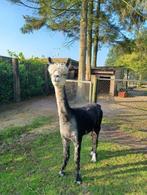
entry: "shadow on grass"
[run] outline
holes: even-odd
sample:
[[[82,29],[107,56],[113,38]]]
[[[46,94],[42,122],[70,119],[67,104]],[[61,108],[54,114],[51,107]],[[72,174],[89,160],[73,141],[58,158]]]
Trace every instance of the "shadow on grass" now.
[[[136,107],[138,106],[134,106],[127,104],[123,103],[125,102],[121,103],[120,102],[116,104],[123,106],[128,108],[127,109],[129,108],[141,111],[146,111],[147,113],[147,109]],[[143,102],[145,102],[144,100]],[[131,103],[132,103],[132,102],[131,101]]]
[[[89,167],[84,166],[83,177],[85,183],[90,185],[89,190],[94,192],[92,193],[97,194],[123,194],[127,193],[136,194],[145,194],[145,188],[146,184],[145,179],[147,176],[147,158],[144,157],[147,153],[147,148],[129,149],[121,149],[113,151],[108,146],[107,150],[103,150],[100,146],[98,154],[98,161],[95,165],[87,166]]]
[[[112,150],[108,151],[110,150],[107,151],[103,150],[105,151],[101,150],[98,152],[99,158],[100,161],[106,159],[116,157],[122,157],[127,155],[136,154],[147,154],[147,148],[139,148],[135,149],[127,149],[115,151],[110,151]]]
[[[71,158],[67,170],[67,175],[63,178],[59,178],[58,174],[62,161],[62,146],[59,132],[52,133],[45,135],[40,135],[34,140],[24,145],[22,143],[18,143],[1,155],[1,193],[4,194],[49,194],[86,194],[124,194],[128,192],[141,191],[144,181],[140,182],[144,177],[144,172],[146,169],[146,162],[143,155],[147,153],[146,148],[132,149],[125,149],[112,143],[105,141],[100,142],[98,154],[99,159],[98,163],[94,164],[89,162],[89,153],[91,146],[90,136],[85,137],[82,147],[81,162],[81,170],[83,177],[83,184],[77,187],[74,183],[74,168],[75,166],[73,160],[73,146],[71,149]],[[139,185],[142,186],[138,188]]]
[[[108,165],[104,168],[105,167],[100,168],[96,167],[95,170],[111,170],[115,170],[119,168],[123,168],[131,166],[134,166],[143,165],[146,170],[147,166],[147,160],[142,160],[137,162],[136,163],[134,158],[134,162],[129,162],[125,161],[125,159],[128,155],[130,157],[132,156],[143,155],[147,154],[147,148],[138,148],[136,149],[125,149],[113,151],[111,149],[109,150],[100,150],[99,148],[98,155],[98,161],[97,165],[99,165],[99,163],[103,163],[103,161],[112,160],[112,161],[116,159],[117,157],[117,159],[122,158],[120,159],[124,162],[123,164],[115,165],[109,164],[105,164]],[[137,156],[136,159],[137,161]]]

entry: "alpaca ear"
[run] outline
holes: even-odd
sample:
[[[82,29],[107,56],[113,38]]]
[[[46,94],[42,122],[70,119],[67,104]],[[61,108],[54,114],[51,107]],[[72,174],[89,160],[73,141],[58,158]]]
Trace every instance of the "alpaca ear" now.
[[[69,57],[66,63],[66,65],[69,69],[70,61],[71,63],[70,59]]]
[[[49,65],[53,63],[51,57],[48,57],[48,61]]]

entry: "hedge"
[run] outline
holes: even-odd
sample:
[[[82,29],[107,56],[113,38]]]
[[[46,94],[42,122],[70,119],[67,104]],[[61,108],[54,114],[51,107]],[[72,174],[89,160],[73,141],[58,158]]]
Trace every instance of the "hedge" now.
[[[45,87],[45,77],[44,72],[46,63],[40,59],[36,58],[33,58],[29,59],[24,59],[19,61],[19,69],[20,81],[21,95],[21,99],[23,100],[32,97],[40,95],[44,95],[46,94]],[[12,65],[11,63],[4,60],[0,60],[0,104],[9,102],[13,101],[13,78]],[[48,84],[49,86],[49,93],[51,93],[53,92],[53,88],[50,79]]]

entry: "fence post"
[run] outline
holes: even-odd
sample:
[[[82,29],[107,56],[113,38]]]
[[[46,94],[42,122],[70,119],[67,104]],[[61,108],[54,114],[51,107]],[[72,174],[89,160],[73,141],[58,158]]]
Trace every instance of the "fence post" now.
[[[92,102],[95,103],[97,102],[97,83],[98,85],[97,76],[96,75],[92,75],[91,78],[93,84],[92,97]]]
[[[49,95],[49,76],[48,69],[48,65],[47,63],[44,67],[44,71],[45,83],[45,91],[46,95]]]
[[[12,62],[13,72],[13,81],[14,95],[14,101],[19,102],[20,102],[21,99],[20,94],[20,81],[19,72],[19,68],[18,59],[16,58],[12,58]]]
[[[93,84],[92,86],[92,81],[91,79],[90,83],[89,96],[89,103],[93,102],[92,101],[92,88]]]

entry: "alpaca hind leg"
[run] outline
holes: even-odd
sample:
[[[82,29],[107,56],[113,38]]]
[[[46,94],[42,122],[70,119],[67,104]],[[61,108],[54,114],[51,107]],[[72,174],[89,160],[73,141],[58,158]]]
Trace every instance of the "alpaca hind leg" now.
[[[64,156],[63,163],[61,169],[59,173],[60,176],[64,176],[65,174],[65,172],[64,171],[67,165],[68,161],[70,157],[70,145],[68,140],[67,142],[67,140],[63,138],[62,140],[63,146],[63,158]]]
[[[92,149],[90,155],[91,153],[91,162],[96,162],[97,160],[97,152],[98,138],[98,133],[94,131],[93,131],[91,135],[92,135]]]

